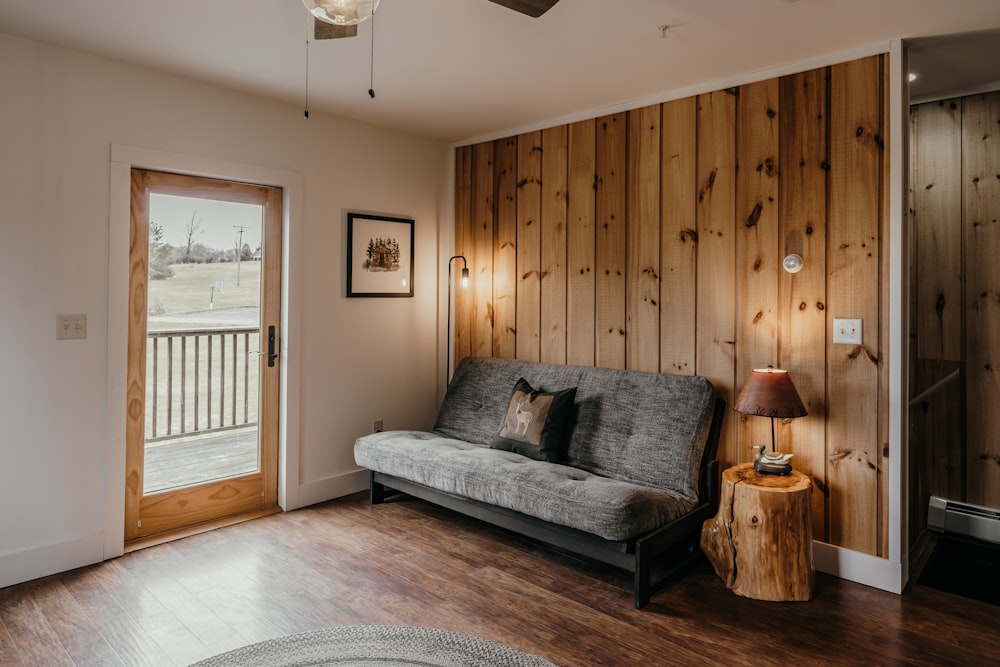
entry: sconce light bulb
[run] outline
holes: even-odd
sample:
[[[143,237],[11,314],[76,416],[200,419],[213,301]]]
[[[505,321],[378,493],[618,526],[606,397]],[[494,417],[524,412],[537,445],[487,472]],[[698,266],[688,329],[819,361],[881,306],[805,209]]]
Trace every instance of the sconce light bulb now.
[[[468,287],[469,283],[469,270],[467,267],[462,269],[461,280],[461,284],[463,288]]]
[[[789,273],[798,273],[803,267],[804,262],[802,257],[797,254],[788,254],[783,260],[782,264],[784,269]]]

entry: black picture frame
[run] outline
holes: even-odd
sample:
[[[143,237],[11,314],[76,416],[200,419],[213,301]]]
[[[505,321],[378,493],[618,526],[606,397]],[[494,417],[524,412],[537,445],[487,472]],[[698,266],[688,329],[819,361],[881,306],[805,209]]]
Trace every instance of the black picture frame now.
[[[414,219],[349,212],[347,222],[347,298],[360,298],[413,297],[414,255]]]

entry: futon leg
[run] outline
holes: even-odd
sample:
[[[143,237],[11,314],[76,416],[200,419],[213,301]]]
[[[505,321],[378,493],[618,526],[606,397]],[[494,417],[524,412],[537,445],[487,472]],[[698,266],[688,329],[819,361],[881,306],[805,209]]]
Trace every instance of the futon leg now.
[[[374,472],[370,470],[370,503],[373,505],[384,503],[386,494],[384,485],[375,481],[374,476]]]
[[[651,576],[650,551],[644,543],[640,542],[636,544],[635,551],[634,592],[635,599],[634,603],[636,609],[640,609],[649,603],[652,594],[651,589]]]

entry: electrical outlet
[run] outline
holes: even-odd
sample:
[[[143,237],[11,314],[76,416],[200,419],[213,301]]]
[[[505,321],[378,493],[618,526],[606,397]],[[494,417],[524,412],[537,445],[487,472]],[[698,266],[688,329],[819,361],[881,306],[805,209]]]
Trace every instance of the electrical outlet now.
[[[862,319],[838,318],[833,318],[833,343],[861,345],[862,341]]]
[[[76,314],[72,315],[57,315],[57,325],[56,340],[73,339],[85,339],[87,336],[87,316],[84,314]]]
[[[384,424],[382,419],[375,419],[372,423],[372,433],[381,433],[384,429]]]

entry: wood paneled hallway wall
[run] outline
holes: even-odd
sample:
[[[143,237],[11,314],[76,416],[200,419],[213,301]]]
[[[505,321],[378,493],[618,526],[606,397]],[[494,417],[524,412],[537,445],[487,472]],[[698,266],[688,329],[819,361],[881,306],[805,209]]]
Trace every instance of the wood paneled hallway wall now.
[[[876,56],[456,149],[456,253],[467,257],[472,277],[470,288],[455,290],[454,359],[475,355],[708,376],[730,406],[752,369],[770,365],[789,369],[810,415],[779,426],[779,448],[795,453],[794,466],[814,478],[814,537],[868,554],[886,556],[888,424],[887,345],[888,104],[886,55]],[[770,420],[728,413],[719,457],[726,466],[751,459],[751,445],[770,442]],[[863,345],[832,344],[833,317],[863,318]],[[805,258],[802,272],[790,275],[780,268],[784,255],[795,252]]]
[[[911,218],[914,231],[911,240],[913,358],[910,391],[916,402],[911,407],[911,537],[926,527],[927,504],[930,494],[990,507],[1000,507],[1000,388],[997,373],[1000,356],[1000,91],[916,105],[911,108]]]

